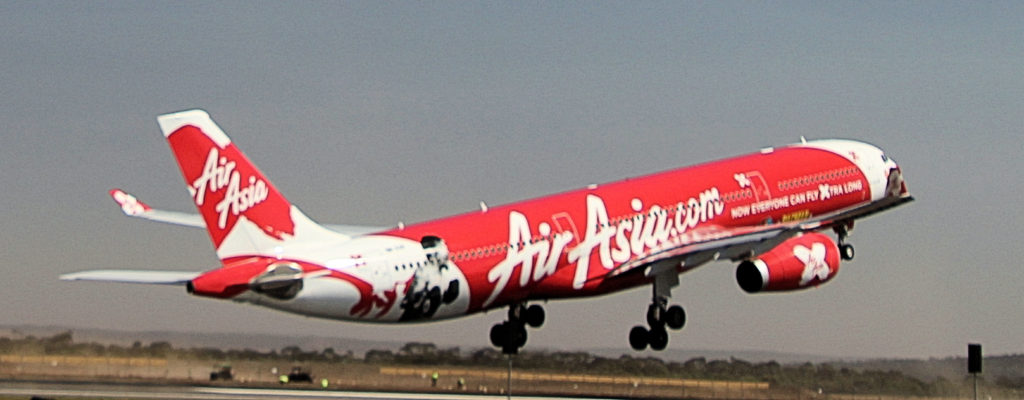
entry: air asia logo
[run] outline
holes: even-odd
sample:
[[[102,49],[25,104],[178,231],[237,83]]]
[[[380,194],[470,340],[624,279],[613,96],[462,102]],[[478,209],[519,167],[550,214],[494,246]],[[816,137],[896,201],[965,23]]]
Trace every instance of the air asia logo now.
[[[812,244],[810,249],[802,245],[794,246],[793,251],[795,257],[805,265],[800,282],[800,286],[804,286],[811,282],[814,278],[818,278],[819,282],[824,282],[829,276],[831,272],[830,268],[826,260],[826,247],[821,242]]]
[[[193,197],[193,201],[201,213],[216,248],[220,249],[222,243],[238,222],[244,217],[269,237],[284,241],[285,235],[294,235],[295,226],[290,213],[291,206],[236,147],[229,142],[220,147],[198,128],[190,124],[180,128],[167,138],[183,172],[187,186]]]
[[[229,212],[234,218],[252,207],[264,202],[268,198],[269,190],[265,181],[254,176],[248,176],[248,186],[240,188],[240,174],[235,168],[237,164],[233,161],[228,161],[226,157],[220,157],[217,148],[212,148],[207,157],[202,173],[191,185],[196,206],[201,208],[205,204],[207,190],[213,193],[226,188],[223,199],[216,204],[215,210],[218,214],[218,228],[225,229]]]
[[[587,217],[585,236],[577,246],[567,252],[567,262],[576,264],[573,285],[574,289],[582,289],[589,276],[590,263],[593,253],[597,249],[601,266],[608,270],[635,257],[645,256],[649,250],[679,243],[683,234],[723,213],[724,207],[717,188],[711,188],[669,209],[656,205],[649,207],[645,213],[643,201],[635,197],[631,202],[631,208],[635,213],[632,218],[611,223],[604,200],[596,195],[588,195],[586,199]],[[573,240],[573,234],[567,231],[551,235],[551,226],[544,221],[538,225],[539,240],[532,240],[535,236],[525,215],[512,210],[509,214],[509,248],[506,258],[489,271],[488,280],[495,284],[493,291],[484,303],[485,307],[493,302],[509,283],[516,267],[520,267],[519,286],[523,287],[555,273],[559,260],[566,248]]]

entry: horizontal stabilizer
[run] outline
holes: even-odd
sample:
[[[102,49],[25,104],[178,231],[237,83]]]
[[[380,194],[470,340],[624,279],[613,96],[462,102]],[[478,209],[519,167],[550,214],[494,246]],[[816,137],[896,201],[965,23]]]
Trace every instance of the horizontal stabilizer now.
[[[121,208],[125,215],[160,222],[197,228],[206,228],[205,223],[199,214],[161,210],[152,208],[132,195],[119,189],[111,189],[110,194],[114,200]],[[332,224],[325,224],[324,227],[335,232],[354,237],[388,230],[388,227]]]
[[[147,284],[178,285],[184,285],[203,273],[199,272],[163,271],[127,270],[93,270],[67,274],[59,276],[61,280],[71,281],[75,280],[109,282]]]
[[[332,231],[355,237],[384,231],[392,228],[387,227],[371,226],[351,225],[329,224],[324,224],[323,226]]]
[[[133,196],[119,189],[111,189],[110,194],[116,203],[118,203],[125,215],[161,222],[192,227],[205,228],[205,224],[200,215],[187,213],[159,210],[153,209]]]

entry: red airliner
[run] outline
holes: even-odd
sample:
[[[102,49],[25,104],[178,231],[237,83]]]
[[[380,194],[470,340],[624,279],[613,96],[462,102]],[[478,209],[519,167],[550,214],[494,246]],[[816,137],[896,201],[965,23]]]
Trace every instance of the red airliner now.
[[[653,289],[645,325],[634,326],[627,337],[634,350],[666,348],[669,329],[682,329],[686,316],[681,306],[669,304],[670,290],[678,284],[680,274],[714,260],[737,262],[736,279],[745,292],[788,291],[817,286],[836,276],[841,260],[852,260],[855,249],[845,240],[855,220],[912,201],[898,166],[877,147],[853,140],[815,140],[717,161],[601,185],[595,185],[509,205],[489,207],[446,218],[391,228],[319,225],[291,204],[201,109],[161,115],[157,120],[175,155],[198,215],[156,210],[118,189],[110,193],[128,216],[207,229],[222,266],[206,272],[102,270],[63,274],[62,279],[181,285],[194,295],[239,301],[312,317],[375,322],[412,322],[453,318],[507,306],[508,320],[491,328],[491,343],[512,354],[526,343],[526,326],[538,327],[545,321],[540,301],[596,296],[647,285]],[[834,231],[836,241],[820,231]]]

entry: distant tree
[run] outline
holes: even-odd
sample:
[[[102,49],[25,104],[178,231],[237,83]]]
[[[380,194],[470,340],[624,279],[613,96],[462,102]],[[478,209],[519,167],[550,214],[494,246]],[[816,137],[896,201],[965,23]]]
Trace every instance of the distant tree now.
[[[224,351],[218,348],[207,347],[205,348],[193,348],[190,352],[193,357],[201,359],[212,360],[221,360],[225,359],[225,355]]]
[[[707,362],[706,358],[702,357],[697,357],[689,360],[683,363],[683,369],[691,374],[695,377],[699,376],[703,376],[707,368]]]
[[[421,356],[431,356],[437,354],[437,348],[435,344],[431,343],[409,342],[404,345],[399,351],[399,355],[416,357]]]
[[[414,364],[434,364],[438,363],[437,357],[438,349],[434,343],[408,342],[400,349],[396,355],[399,361]]]
[[[72,344],[73,340],[73,334],[71,330],[67,330],[57,334],[48,338],[44,338],[43,342],[50,345],[55,345],[68,346]]]
[[[595,359],[590,365],[589,371],[601,374],[620,374],[626,372],[622,370],[622,364],[621,359],[613,359],[600,357],[602,358]]]
[[[492,348],[482,348],[472,352],[467,360],[471,365],[484,366],[493,365],[504,359],[504,355],[499,350]]]
[[[247,348],[238,353],[237,357],[240,359],[255,361],[256,360],[260,360],[276,358],[276,353],[269,352],[267,353],[262,353],[253,349]]]
[[[50,337],[41,339],[40,341],[46,354],[64,354],[69,353],[73,345],[72,331],[68,330],[54,335]]]
[[[280,352],[280,356],[284,358],[289,359],[294,361],[299,359],[302,353],[302,349],[297,346],[291,345],[293,346],[287,346],[282,348]]]
[[[99,356],[103,356],[107,354],[107,348],[101,344],[97,343],[87,343],[86,346],[85,354],[90,355]]]
[[[744,380],[751,380],[755,379],[755,369],[752,363],[736,358],[730,358],[730,368],[733,379]]]
[[[442,349],[437,351],[436,357],[439,363],[447,365],[457,365],[464,364],[461,354],[461,351],[459,347],[451,347],[453,348]]]
[[[364,358],[365,362],[370,363],[381,363],[394,362],[396,358],[392,352],[388,350],[380,350],[374,349],[366,352]]]
[[[338,360],[342,358],[342,356],[337,354],[333,348],[334,347],[326,347],[320,354],[321,358],[326,361],[334,361]]]
[[[652,357],[636,358],[627,356],[623,356],[618,359],[620,366],[620,373],[631,375],[644,376],[667,376],[669,372],[668,366],[660,359]]]
[[[170,343],[165,341],[159,341],[157,342],[153,342],[147,347],[146,352],[149,356],[156,357],[166,357],[173,352],[174,349]]]
[[[757,364],[755,367],[759,374],[768,375],[777,374],[781,372],[782,368],[781,364],[776,361],[772,360],[767,362]]]

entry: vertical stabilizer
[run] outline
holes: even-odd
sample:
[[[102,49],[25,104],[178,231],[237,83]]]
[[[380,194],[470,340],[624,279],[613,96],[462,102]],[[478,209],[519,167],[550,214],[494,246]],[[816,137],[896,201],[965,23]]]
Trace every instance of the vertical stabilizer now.
[[[285,199],[274,186],[232,142],[205,111],[196,109],[158,116],[158,123],[174,154],[194,203],[201,215],[220,258],[244,255],[280,255],[299,242],[346,239],[348,237],[325,229],[309,219]]]

